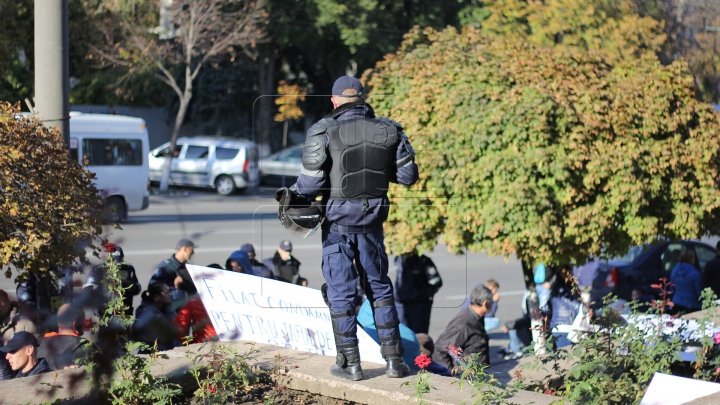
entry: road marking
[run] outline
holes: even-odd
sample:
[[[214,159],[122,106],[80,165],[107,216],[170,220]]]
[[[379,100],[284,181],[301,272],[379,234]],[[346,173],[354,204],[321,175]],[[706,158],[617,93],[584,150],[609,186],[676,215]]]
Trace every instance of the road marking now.
[[[176,249],[150,249],[146,250],[123,250],[126,256],[154,255],[159,254],[168,254],[175,253]],[[197,250],[198,253],[203,253],[232,252],[239,249],[239,245],[230,247],[202,247],[202,244]],[[315,249],[320,250],[322,245],[294,245],[292,250],[311,250]],[[278,248],[274,244],[270,246],[263,246],[260,250],[273,251]]]
[[[215,234],[243,234],[254,233],[254,230],[244,229],[240,230],[228,229],[226,230],[209,230],[187,231],[167,231],[162,233],[166,235],[191,235],[200,234],[203,236]]]
[[[510,296],[523,295],[525,292],[525,290],[505,291],[501,289],[499,292],[501,297],[506,296]],[[453,295],[449,296],[446,296],[445,299],[448,300],[466,299],[468,295]]]

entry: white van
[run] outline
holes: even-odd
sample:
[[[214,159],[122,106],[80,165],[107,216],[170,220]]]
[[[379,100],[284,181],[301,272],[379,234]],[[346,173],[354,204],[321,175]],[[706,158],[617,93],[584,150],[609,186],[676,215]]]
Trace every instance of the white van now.
[[[95,184],[105,199],[109,222],[120,222],[127,219],[127,211],[145,210],[149,205],[149,165],[146,157],[149,151],[149,140],[146,125],[143,119],[117,115],[87,114],[70,112],[70,151],[73,158],[82,163],[86,158],[89,163],[88,170],[96,174]]]
[[[257,145],[251,141],[242,139],[212,136],[180,137],[176,143],[176,157],[172,159],[170,171],[170,184],[214,188],[220,195],[230,195],[237,191],[242,192],[248,188],[258,186],[260,178]],[[166,143],[150,152],[148,156],[151,182],[160,182],[162,177],[162,170],[169,152],[170,143]]]

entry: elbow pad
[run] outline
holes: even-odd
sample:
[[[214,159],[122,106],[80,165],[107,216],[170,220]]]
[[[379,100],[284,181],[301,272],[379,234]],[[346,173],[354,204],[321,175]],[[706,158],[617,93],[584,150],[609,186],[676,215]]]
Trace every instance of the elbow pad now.
[[[303,167],[308,170],[316,171],[321,169],[327,158],[326,149],[326,143],[327,123],[325,119],[323,119],[311,127],[308,131],[304,147],[302,159]]]

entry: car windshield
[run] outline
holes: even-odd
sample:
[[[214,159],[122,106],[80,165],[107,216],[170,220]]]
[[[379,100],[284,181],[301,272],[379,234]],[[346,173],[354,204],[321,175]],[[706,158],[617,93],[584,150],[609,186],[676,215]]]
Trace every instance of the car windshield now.
[[[644,246],[635,246],[630,248],[626,254],[619,256],[609,258],[609,261],[620,261],[630,263],[632,262],[650,247],[646,245]]]

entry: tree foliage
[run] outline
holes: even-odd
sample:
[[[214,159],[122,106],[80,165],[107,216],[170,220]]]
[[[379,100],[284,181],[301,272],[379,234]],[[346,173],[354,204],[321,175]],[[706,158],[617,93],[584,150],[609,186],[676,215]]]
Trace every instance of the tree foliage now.
[[[99,215],[103,202],[92,182],[93,175],[72,161],[67,152],[67,148],[59,132],[47,130],[37,119],[20,117],[20,106],[1,103],[0,108],[0,142],[3,146],[0,150],[0,268],[4,268],[6,277],[10,276],[12,266],[20,272],[28,271],[39,272],[80,262],[86,258],[87,249],[98,252],[92,242],[102,231]]]
[[[276,98],[275,102],[278,107],[278,112],[275,117],[275,121],[281,122],[288,120],[295,120],[304,116],[303,112],[298,103],[305,101],[306,89],[298,85],[291,85],[282,80],[278,88],[278,93],[280,97]]]
[[[484,250],[493,255],[517,254],[520,259],[556,264],[582,260],[589,255],[611,255],[625,251],[629,245],[652,242],[660,238],[688,238],[719,231],[717,219],[720,206],[719,120],[711,107],[695,100],[692,80],[685,63],[677,62],[664,67],[652,53],[617,60],[604,50],[582,51],[574,47],[545,47],[532,44],[515,35],[489,36],[469,26],[462,30],[412,30],[397,54],[390,55],[365,76],[376,112],[400,120],[416,149],[421,178],[411,189],[392,188],[393,207],[386,228],[392,251],[431,250],[440,239],[452,252]]]
[[[505,36],[511,34],[519,35],[536,45],[544,46],[569,47],[585,50],[595,50],[602,49],[606,51],[605,57],[613,59],[618,58],[635,57],[644,52],[658,52],[666,37],[662,31],[663,24],[649,16],[642,17],[637,14],[637,6],[633,0],[591,0],[583,2],[568,0],[529,1],[523,0],[490,0],[484,6],[487,18],[479,24],[487,34]]]

